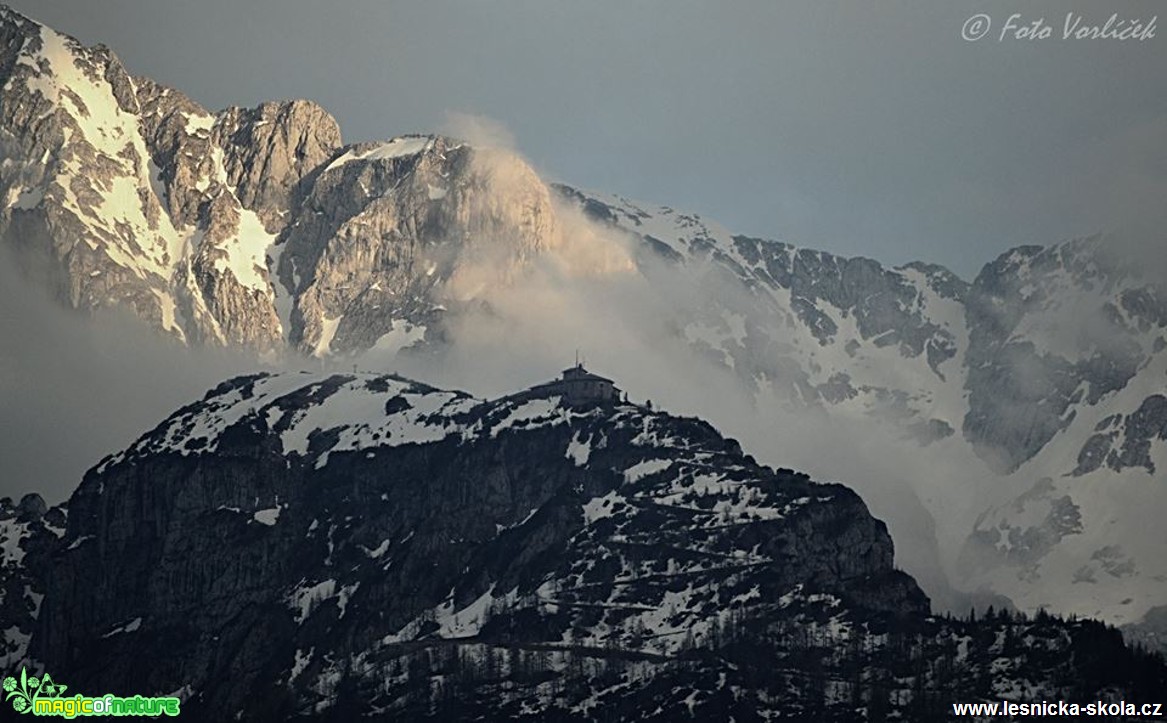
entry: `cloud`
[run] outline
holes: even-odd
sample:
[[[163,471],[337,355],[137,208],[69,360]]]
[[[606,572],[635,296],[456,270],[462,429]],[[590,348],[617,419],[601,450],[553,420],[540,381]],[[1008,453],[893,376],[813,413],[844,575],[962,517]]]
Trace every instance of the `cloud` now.
[[[571,364],[578,348],[591,369],[615,379],[634,401],[649,401],[673,414],[700,416],[743,444],[743,448],[765,464],[804,470],[820,481],[840,481],[860,493],[874,514],[888,523],[897,547],[897,563],[913,574],[942,609],[967,610],[966,599],[950,588],[936,534],[936,524],[917,491],[931,487],[938,498],[949,488],[972,482],[942,452],[925,450],[902,434],[873,420],[850,420],[812,409],[792,410],[786,400],[750,394],[728,368],[696,352],[680,331],[691,308],[709,303],[712,296],[740,293],[736,289],[720,287],[694,270],[664,266],[637,272],[574,273],[554,257],[535,265],[510,285],[491,288],[480,296],[478,305],[465,308],[446,330],[451,343],[436,356],[401,357],[393,365],[402,372],[434,383],[466,389],[482,397],[500,396],[551,378]],[[595,243],[619,246],[623,240],[592,231]],[[954,558],[961,541],[949,526],[948,555]],[[937,481],[938,468],[947,479]]]
[[[434,350],[388,358],[374,351],[360,358],[362,368],[391,369],[438,385],[464,389],[490,399],[548,380],[573,363],[577,349],[591,369],[612,378],[636,401],[650,400],[670,413],[705,417],[766,465],[802,469],[821,481],[840,480],[860,492],[874,514],[888,523],[897,547],[897,562],[916,576],[943,609],[968,609],[946,580],[944,559],[955,558],[961,542],[948,526],[943,552],[936,536],[936,525],[919,490],[936,490],[936,470],[944,468],[948,452],[925,450],[897,429],[869,418],[848,419],[813,408],[795,408],[781,395],[755,394],[717,355],[696,350],[684,333],[688,323],[723,308],[749,309],[758,302],[719,266],[695,260],[683,266],[652,257],[627,234],[588,219],[574,206],[555,203],[555,241],[540,254],[516,266],[509,254],[464,254],[446,290],[450,310],[441,333],[449,343]],[[509,152],[485,154],[477,162],[501,165],[490,177],[528,181],[508,167],[522,161]],[[506,249],[507,239],[477,239],[477,248]],[[943,488],[974,489],[971,479],[944,479]],[[780,339],[779,319],[760,319]],[[515,193],[502,179],[494,192]]]
[[[445,120],[438,129],[442,134],[464,141],[478,148],[502,150],[514,150],[516,146],[515,138],[503,123],[485,116],[460,112],[446,111]]]

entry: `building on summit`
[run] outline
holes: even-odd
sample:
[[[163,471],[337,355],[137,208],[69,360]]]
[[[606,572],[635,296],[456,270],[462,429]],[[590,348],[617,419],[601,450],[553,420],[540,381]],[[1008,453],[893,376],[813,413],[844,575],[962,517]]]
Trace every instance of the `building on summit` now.
[[[559,379],[537,385],[519,395],[526,397],[539,398],[559,396],[565,404],[575,407],[595,405],[614,404],[620,400],[621,393],[612,380],[593,373],[584,368],[578,361],[575,366],[563,371]]]
[[[578,362],[574,367],[564,370],[560,380],[551,383],[559,386],[567,403],[572,405],[616,402],[619,397],[619,391],[611,380],[588,371]]]

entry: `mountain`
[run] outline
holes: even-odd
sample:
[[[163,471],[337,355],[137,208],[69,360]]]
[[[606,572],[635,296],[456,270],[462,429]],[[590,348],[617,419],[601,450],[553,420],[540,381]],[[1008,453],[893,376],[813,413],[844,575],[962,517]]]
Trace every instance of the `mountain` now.
[[[283,373],[237,377],[218,386],[91,470],[65,507],[48,510],[36,498],[0,505],[5,605],[21,612],[7,632],[7,662],[29,661],[80,691],[108,690],[177,695],[193,720],[329,720],[476,717],[576,719],[691,716],[710,718],[782,716],[818,720],[936,719],[955,701],[1006,697],[1149,700],[1167,681],[1163,660],[1130,651],[1117,631],[1096,622],[998,615],[976,622],[933,617],[915,581],[894,567],[891,537],[849,488],[762,466],[707,423],[629,403],[565,405],[553,387],[487,401],[388,375]]]
[[[1013,250],[987,265],[971,284],[940,267],[916,263],[892,270],[864,258],[844,258],[783,243],[735,235],[716,224],[664,207],[649,207],[620,197],[558,188],[598,222],[631,235],[668,263],[698,270],[698,287],[711,285],[719,293],[707,293],[675,323],[692,345],[717,361],[755,395],[758,405],[792,408],[799,414],[825,410],[831,420],[876,420],[919,444],[914,454],[939,465],[919,475],[904,474],[940,527],[953,526],[956,534],[938,536],[950,577],[972,590],[981,587],[1001,593],[1024,610],[1047,608],[1129,623],[1165,599],[1167,578],[1154,521],[1167,506],[1162,470],[1167,462],[1164,385],[1167,368],[1167,285],[1101,237]],[[736,286],[747,294],[720,293]],[[862,478],[851,480],[862,492]]]
[[[402,136],[381,142],[344,145],[335,120],[311,101],[288,101],[210,112],[175,90],[128,72],[110,49],[90,48],[7,9],[0,9],[0,198],[0,245],[12,251],[22,271],[66,305],[82,311],[128,310],[162,333],[188,344],[247,348],[269,361],[377,359],[375,366],[424,370],[428,379],[466,386],[467,379],[442,376],[455,359],[477,376],[513,389],[512,369],[539,344],[584,345],[656,398],[689,403],[770,463],[794,466],[852,484],[901,541],[901,558],[944,609],[965,609],[975,593],[1033,612],[1041,608],[1132,624],[1167,602],[1167,572],[1156,523],[1167,502],[1162,472],[1167,464],[1167,289],[1161,276],[1103,237],[1015,249],[990,262],[971,283],[936,265],[913,263],[897,268],[731,232],[694,214],[545,182],[516,154],[435,135]],[[508,287],[535,290],[517,300],[504,298]],[[499,362],[482,350],[506,350]]]
[[[428,294],[437,282],[457,277],[460,257],[496,253],[478,241],[506,237],[509,242],[497,259],[504,272],[508,254],[518,260],[554,242],[555,228],[548,190],[518,157],[480,151],[436,137],[401,137],[388,142],[342,147],[337,123],[319,106],[302,100],[209,112],[176,90],[128,74],[116,56],[104,47],[90,48],[5,8],[0,10],[3,153],[8,162],[0,172],[0,191],[6,201],[0,219],[0,237],[17,252],[18,262],[65,303],[77,309],[127,308],[156,328],[191,343],[245,346],[270,355],[291,348],[318,355],[374,345],[379,339],[401,344],[419,339],[434,305]]]

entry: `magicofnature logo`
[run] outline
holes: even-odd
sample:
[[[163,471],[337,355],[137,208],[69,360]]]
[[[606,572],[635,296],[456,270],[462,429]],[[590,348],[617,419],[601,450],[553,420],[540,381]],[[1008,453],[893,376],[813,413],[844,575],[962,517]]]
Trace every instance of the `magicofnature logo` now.
[[[145,697],[138,695],[127,698],[107,694],[99,697],[85,696],[78,694],[68,697],[63,696],[68,686],[56,682],[46,673],[43,677],[29,676],[26,668],[22,668],[19,678],[8,676],[3,681],[4,701],[11,701],[14,710],[20,713],[71,719],[80,716],[177,716],[180,712],[180,700],[175,697]]]

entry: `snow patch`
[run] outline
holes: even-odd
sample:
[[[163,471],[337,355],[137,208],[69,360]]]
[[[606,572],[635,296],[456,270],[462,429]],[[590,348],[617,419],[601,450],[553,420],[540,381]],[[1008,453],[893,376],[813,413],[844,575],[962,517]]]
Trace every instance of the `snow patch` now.
[[[673,460],[659,459],[653,459],[640,462],[625,470],[624,475],[626,483],[634,483],[647,476],[661,472],[667,469],[673,464]]]
[[[413,345],[424,339],[426,327],[422,325],[413,325],[407,322],[399,320],[394,323],[390,331],[378,338],[371,350],[373,352],[384,353],[395,355],[400,351]]]
[[[319,339],[313,350],[313,357],[320,358],[332,354],[331,345],[343,316],[342,316],[335,318],[331,318],[324,316],[321,323],[322,325],[321,334]]]
[[[551,398],[530,400],[517,406],[502,420],[491,429],[491,437],[497,437],[500,432],[516,426],[528,427],[530,422],[548,420],[556,423],[564,421],[564,412],[560,406],[560,397],[556,396]]]
[[[312,585],[302,582],[300,586],[291,591],[286,599],[291,610],[295,612],[295,621],[302,624],[323,600],[333,597],[336,591],[336,579],[329,579]]]
[[[590,500],[583,506],[583,512],[586,523],[591,524],[601,519],[613,516],[617,503],[623,501],[623,497],[614,490],[601,497],[597,497]]]
[[[255,211],[239,207],[239,223],[235,235],[218,247],[227,253],[215,261],[214,266],[216,270],[223,272],[229,269],[237,281],[245,287],[269,293],[270,289],[267,277],[267,250],[274,245],[275,236],[267,232]]]
[[[186,123],[184,129],[188,135],[197,136],[200,132],[209,133],[212,129],[215,122],[215,116],[209,114],[189,113],[185,113]]]
[[[366,555],[371,558],[376,559],[381,557],[389,548],[391,544],[391,539],[386,538],[375,548],[370,550],[370,549],[365,548]]]
[[[589,458],[591,450],[590,443],[590,438],[586,441],[580,441],[577,433],[569,444],[566,451],[565,457],[572,460],[577,467],[585,466]]]
[[[332,162],[324,171],[327,172],[341,167],[353,161],[368,161],[394,159],[418,154],[432,147],[433,139],[426,137],[417,137],[405,136],[396,138],[361,152],[349,150]]]
[[[271,526],[275,525],[279,518],[281,510],[279,506],[256,511],[253,515],[253,519],[257,522],[266,526]]]
[[[142,621],[142,617],[137,617],[132,620],[120,626],[114,628],[101,636],[104,638],[108,638],[118,634],[128,633],[137,631],[140,627]]]

